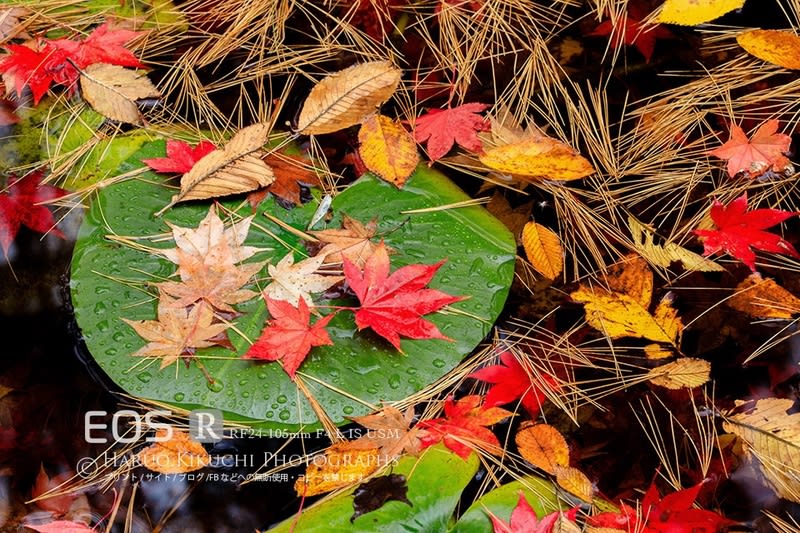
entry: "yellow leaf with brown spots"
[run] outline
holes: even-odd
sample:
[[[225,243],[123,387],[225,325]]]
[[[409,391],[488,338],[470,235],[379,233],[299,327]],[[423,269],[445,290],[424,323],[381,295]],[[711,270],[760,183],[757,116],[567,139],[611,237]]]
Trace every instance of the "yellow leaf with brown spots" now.
[[[657,17],[656,22],[664,24],[674,24],[690,26],[709,22],[731,11],[741,8],[744,4],[745,0],[666,0],[662,6],[661,11]]]
[[[520,429],[514,438],[521,456],[536,467],[550,474],[555,475],[558,467],[565,467],[569,465],[569,449],[566,441],[559,431],[552,426],[545,424],[537,424],[525,423]]]
[[[413,173],[419,162],[419,155],[416,148],[416,142],[400,123],[395,121],[388,117],[375,114],[366,119],[362,124],[358,134],[359,144],[359,155],[368,169],[386,181],[400,188],[404,185],[409,176]]]
[[[758,29],[744,32],[737,35],[736,39],[738,44],[751,55],[770,63],[789,69],[800,70],[800,37],[790,30],[762,30]]]
[[[564,490],[586,502],[592,501],[594,492],[594,488],[591,482],[585,474],[576,468],[572,467],[564,467],[560,466],[556,468],[556,483]]]

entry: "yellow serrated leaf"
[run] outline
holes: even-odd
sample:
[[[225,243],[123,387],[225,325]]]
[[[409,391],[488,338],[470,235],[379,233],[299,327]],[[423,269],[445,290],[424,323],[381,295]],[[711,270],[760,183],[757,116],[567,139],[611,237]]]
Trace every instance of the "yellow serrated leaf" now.
[[[522,231],[522,242],[527,258],[535,269],[546,278],[553,280],[563,271],[563,251],[559,238],[554,232],[542,225],[534,222],[527,222]]]
[[[511,144],[491,148],[479,155],[479,160],[486,166],[499,172],[528,177],[551,180],[567,181],[580,179],[593,174],[595,170],[589,161],[575,152],[572,148],[561,142],[551,138],[539,135]]]
[[[648,378],[651,383],[670,389],[675,390],[683,388],[694,388],[705,384],[710,378],[710,372],[711,366],[709,362],[701,359],[684,357],[653,369],[648,372]]]
[[[786,414],[793,404],[791,399],[766,398],[758,401],[753,408],[741,413],[724,415],[723,429],[741,438],[746,444],[747,453],[758,463],[768,485],[781,497],[800,504],[800,413]]]
[[[331,491],[346,486],[358,483],[382,466],[380,454],[378,448],[357,449],[347,448],[345,443],[331,445],[323,455],[317,456],[308,464],[305,475],[298,478],[294,486],[296,493],[300,496],[311,496]]]
[[[297,132],[306,135],[316,135],[334,132],[362,122],[367,116],[371,114],[394,93],[400,81],[401,71],[387,61],[374,61],[355,65],[330,75],[322,80],[311,90],[302,107],[297,124]]]
[[[649,230],[635,218],[630,216],[628,222],[635,250],[652,264],[659,267],[668,268],[672,262],[680,262],[686,271],[725,271],[722,267],[714,262],[700,255],[690,251],[674,243],[670,242],[660,245],[654,244],[654,233]]]
[[[672,305],[672,297],[668,293],[661,301],[652,315],[648,310],[653,291],[653,275],[643,258],[636,256],[628,258],[622,265],[611,268],[606,280],[607,286],[581,284],[570,296],[574,301],[585,304],[586,321],[593,327],[613,339],[624,337],[642,338],[678,346],[683,325]]]
[[[547,424],[534,424],[528,423],[523,425],[514,438],[521,456],[536,467],[550,474],[556,474],[556,467],[565,467],[569,465],[569,449],[566,441],[557,429]]]
[[[594,488],[591,482],[585,474],[576,468],[572,467],[557,466],[556,469],[556,483],[564,490],[586,502],[591,502],[594,494]]]
[[[741,8],[744,4],[745,0],[666,0],[656,20],[659,23],[691,26],[704,23],[709,22],[731,11]]]
[[[145,74],[119,66],[102,63],[96,63],[86,67],[80,76],[81,92],[83,97],[95,111],[112,120],[138,125],[142,125],[142,118],[136,103],[138,99],[153,98],[158,98],[162,96]]]
[[[737,35],[737,43],[746,51],[757,58],[782,67],[795,70],[800,69],[800,37],[788,30],[750,30]]]
[[[419,162],[419,157],[416,147],[416,142],[400,123],[382,115],[372,115],[363,122],[358,134],[359,144],[359,155],[368,169],[386,181],[400,188],[404,185],[409,176],[413,173]]]
[[[751,317],[769,319],[791,319],[800,312],[800,300],[788,291],[779,285],[771,278],[763,279],[759,273],[754,273],[737,285],[735,294],[725,301],[728,306]]]

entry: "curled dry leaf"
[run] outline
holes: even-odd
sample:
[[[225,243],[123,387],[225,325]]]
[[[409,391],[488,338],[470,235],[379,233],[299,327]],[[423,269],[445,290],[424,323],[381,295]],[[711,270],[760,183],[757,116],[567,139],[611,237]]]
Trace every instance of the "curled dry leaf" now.
[[[743,7],[745,0],[666,0],[655,22],[690,26],[709,22],[730,12]]]
[[[723,267],[704,257],[678,245],[671,241],[658,246],[654,242],[654,233],[647,228],[633,216],[629,216],[628,223],[635,250],[651,264],[663,268],[667,268],[674,262],[680,262],[684,269],[688,271],[699,271],[703,272],[718,271],[724,271]]]
[[[728,306],[751,317],[763,319],[791,319],[800,312],[800,300],[788,291],[779,285],[771,278],[763,279],[759,273],[753,273],[736,286],[736,293],[725,301]]]
[[[136,102],[141,99],[152,98],[160,98],[160,93],[145,74],[116,65],[111,65],[103,63],[96,63],[86,67],[80,77],[81,92],[84,99],[100,114],[112,120],[138,125],[142,125],[143,121]]]
[[[582,284],[571,296],[574,301],[585,303],[586,320],[593,327],[613,339],[624,337],[637,337],[678,346],[683,325],[672,305],[672,298],[669,293],[661,300],[652,315],[649,310],[653,289],[653,275],[644,259],[637,256],[628,260],[621,266],[612,269],[606,279],[608,289],[600,285],[592,285]]]
[[[359,154],[363,162],[369,170],[388,182],[400,188],[404,185],[409,176],[413,173],[419,162],[419,157],[414,140],[400,123],[382,115],[375,114],[370,116],[363,122],[358,134],[359,146]]]
[[[159,214],[176,203],[185,201],[220,197],[254,190],[271,184],[275,179],[272,170],[261,158],[261,149],[269,139],[270,128],[269,124],[259,123],[242,129],[233,136],[223,148],[212,151],[194,164],[190,171],[182,175],[179,193],[173,196],[170,202]]]
[[[150,446],[141,450],[137,455],[139,462],[146,468],[152,471],[165,474],[187,473],[201,469],[210,463],[210,456],[201,444],[195,441],[185,432],[173,427],[171,431],[171,435],[167,440],[168,430],[160,428],[156,433],[156,441]]]
[[[558,235],[548,228],[534,222],[527,222],[522,231],[522,243],[527,257],[534,268],[547,279],[553,280],[561,274],[563,267],[563,250]]]
[[[647,377],[651,383],[670,389],[675,390],[683,388],[694,388],[702,385],[709,381],[711,366],[709,362],[701,359],[684,357],[650,370],[647,375]]]
[[[593,174],[595,170],[591,163],[567,145],[557,140],[544,136],[536,136],[518,142],[489,149],[479,156],[479,160],[486,166],[499,172],[526,177],[534,177],[540,179],[563,181],[577,180]]]
[[[344,442],[330,446],[322,455],[316,456],[308,463],[305,474],[297,479],[294,487],[298,496],[313,496],[358,483],[384,465],[381,460],[381,456],[377,448],[358,449],[348,448]]]
[[[525,423],[516,434],[515,439],[519,452],[523,458],[538,468],[552,475],[556,474],[557,467],[564,467],[569,466],[569,449],[566,441],[556,428],[547,424],[539,424]]]
[[[786,414],[793,405],[792,399],[768,398],[759,400],[755,405],[743,412],[729,413],[724,416],[723,429],[741,438],[746,445],[746,452],[759,464],[768,484],[779,496],[800,504],[800,413]],[[738,402],[740,407],[745,402]]]
[[[758,29],[743,32],[737,35],[736,39],[738,44],[751,55],[768,62],[789,69],[796,70],[800,69],[800,38],[793,31],[785,30],[764,30]]]
[[[362,122],[367,116],[371,114],[393,94],[400,82],[401,72],[388,61],[375,61],[355,65],[330,75],[322,80],[312,89],[304,103],[297,122],[297,132],[306,135],[316,135],[334,132]]]

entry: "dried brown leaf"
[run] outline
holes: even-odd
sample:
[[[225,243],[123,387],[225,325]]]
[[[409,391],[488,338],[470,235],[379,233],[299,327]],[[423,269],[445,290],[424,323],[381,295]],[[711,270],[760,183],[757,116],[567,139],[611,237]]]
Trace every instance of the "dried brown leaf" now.
[[[92,108],[102,115],[112,120],[138,125],[144,123],[135,101],[147,98],[159,98],[161,95],[146,75],[120,66],[101,63],[86,66],[80,77],[80,82],[82,95]]]

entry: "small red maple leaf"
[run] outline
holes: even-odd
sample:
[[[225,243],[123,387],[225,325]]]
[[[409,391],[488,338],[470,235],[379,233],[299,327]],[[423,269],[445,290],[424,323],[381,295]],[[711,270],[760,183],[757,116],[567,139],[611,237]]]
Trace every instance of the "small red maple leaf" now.
[[[298,302],[297,308],[287,301],[266,298],[267,306],[272,318],[262,332],[259,338],[246,352],[243,358],[273,361],[280,360],[283,368],[293,381],[296,371],[305,359],[312,347],[333,344],[325,328],[329,321],[333,318],[334,314],[326,315],[311,326],[309,307],[302,298]]]
[[[501,364],[485,367],[469,375],[469,377],[493,384],[487,393],[484,404],[488,407],[506,404],[519,399],[523,406],[533,419],[537,417],[546,396],[539,384],[532,381],[532,377],[512,353],[504,350],[499,356]],[[558,385],[551,375],[543,374],[540,378],[553,390],[558,389]]]
[[[355,321],[359,330],[370,328],[391,343],[396,349],[400,350],[400,336],[416,339],[436,339],[452,340],[442,334],[434,324],[422,318],[423,315],[434,312],[447,305],[463,299],[434,289],[425,288],[445,260],[432,265],[415,264],[402,267],[389,276],[390,264],[386,246],[382,242],[366,261],[363,271],[347,258],[343,258],[343,268],[346,280],[359,299],[360,305],[355,312]]]
[[[788,242],[778,235],[763,231],[784,221],[800,213],[773,209],[758,209],[747,212],[748,201],[746,192],[727,206],[723,206],[718,200],[714,200],[710,215],[717,229],[711,230],[696,229],[692,232],[703,239],[705,257],[717,252],[723,251],[740,260],[755,272],[755,254],[752,249],[788,255],[796,258],[800,258],[796,249]]]
[[[62,50],[43,39],[35,49],[25,45],[10,44],[4,45],[9,54],[0,63],[0,71],[8,84],[13,81],[14,89],[18,96],[22,96],[25,85],[30,87],[34,101],[34,105],[38,103],[53,83],[71,86],[78,78],[78,74],[75,68],[67,62],[68,55]]]
[[[789,163],[784,154],[790,150],[791,139],[789,135],[776,133],[780,124],[777,119],[772,119],[761,125],[750,140],[739,125],[732,124],[730,130],[730,139],[723,145],[706,153],[728,161],[727,166],[728,173],[732,178],[742,171],[752,178],[763,174],[772,167],[777,173],[783,171]]]
[[[455,143],[470,151],[477,152],[482,151],[482,144],[476,133],[480,131],[489,131],[490,125],[478,113],[484,111],[489,105],[478,103],[468,103],[454,108],[429,110],[427,114],[417,118],[414,127],[415,140],[419,143],[427,142],[427,150],[431,163],[439,159],[448,153]]]
[[[108,23],[104,23],[93,30],[89,36],[81,42],[68,39],[59,39],[51,42],[56,46],[65,51],[79,69],[97,63],[103,63],[136,68],[144,66],[135,55],[123,45],[127,43],[144,33],[121,29],[116,29]]]
[[[22,225],[41,233],[51,233],[62,238],[66,238],[64,234],[58,229],[52,213],[47,207],[38,204],[64,196],[67,192],[54,186],[40,184],[42,172],[33,172],[21,178],[12,177],[6,190],[0,193],[0,244],[6,257],[10,246]]]
[[[641,515],[637,514],[636,509],[624,503],[621,506],[621,511],[617,513],[607,512],[590,517],[586,522],[593,527],[608,527],[645,533],[715,533],[722,528],[737,523],[711,511],[691,508],[703,484],[702,482],[695,486],[672,493],[661,498],[653,482],[641,502]]]
[[[586,36],[610,36],[611,46],[616,49],[623,45],[632,46],[639,50],[649,64],[655,48],[656,40],[673,37],[672,33],[661,25],[648,25],[641,23],[644,16],[641,8],[630,4],[626,13],[622,13],[616,20],[605,20]]]
[[[206,155],[216,149],[215,145],[208,141],[201,141],[194,147],[185,141],[175,140],[166,140],[166,153],[167,157],[159,158],[143,159],[142,162],[157,172],[183,174],[190,171],[193,166]]]
[[[551,533],[559,518],[563,515],[566,520],[574,521],[578,510],[578,506],[564,513],[557,511],[548,514],[539,520],[535,512],[525,498],[523,492],[519,490],[519,497],[517,505],[513,510],[508,524],[493,514],[488,513],[493,525],[493,533]]]
[[[510,411],[497,407],[487,407],[482,404],[483,398],[479,395],[469,395],[455,402],[452,397],[446,398],[444,406],[444,417],[421,421],[415,426],[422,430],[421,436],[422,448],[426,448],[441,441],[451,450],[463,459],[467,459],[476,444],[491,452],[500,449],[500,443],[494,433],[486,427],[494,424],[512,415]]]

